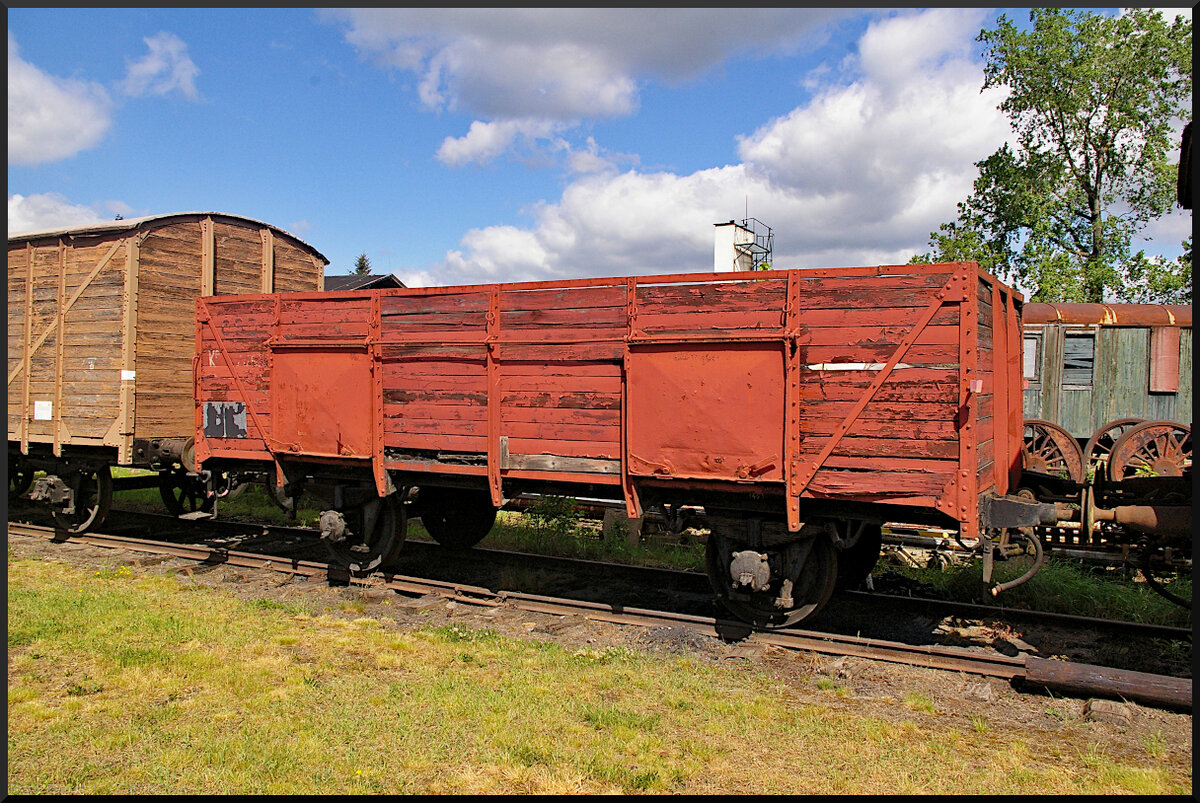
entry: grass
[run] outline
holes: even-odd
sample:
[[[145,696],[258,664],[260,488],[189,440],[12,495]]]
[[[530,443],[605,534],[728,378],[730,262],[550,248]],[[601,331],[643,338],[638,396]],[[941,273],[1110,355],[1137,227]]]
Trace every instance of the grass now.
[[[382,615],[345,614],[311,604],[250,601],[195,583],[186,576],[144,574],[119,566],[91,572],[56,561],[13,558],[8,563],[8,789],[17,794],[253,794],[530,793],[809,794],[954,793],[1191,794],[1190,765],[1153,740],[1134,756],[1096,744],[1083,722],[1039,733],[1031,746],[999,727],[982,730],[963,715],[936,710],[920,694],[872,709],[741,669],[617,648],[578,649],[461,626],[407,628]]]
[[[1077,560],[1048,557],[1039,571],[1030,580],[995,597],[985,593],[979,562],[955,564],[939,569],[925,569],[899,563],[889,564],[888,568],[910,578],[930,585],[955,600],[981,602],[998,606],[1191,628],[1191,612],[1174,604],[1155,592],[1134,573],[1120,568],[1090,567]],[[999,582],[1018,577],[1028,569],[1028,559],[1020,558],[997,564],[994,580]],[[1180,574],[1171,580],[1169,587],[1173,593],[1184,598],[1191,598],[1191,577]]]

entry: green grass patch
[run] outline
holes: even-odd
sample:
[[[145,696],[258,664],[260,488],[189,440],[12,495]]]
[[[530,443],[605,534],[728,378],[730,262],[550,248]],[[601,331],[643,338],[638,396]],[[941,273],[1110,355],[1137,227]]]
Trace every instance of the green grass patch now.
[[[999,606],[1172,626],[1191,627],[1191,611],[1172,603],[1139,580],[1138,572],[1123,568],[1090,567],[1076,560],[1058,558],[1051,556],[1030,580],[995,597],[985,592],[980,561],[953,564],[946,568],[918,568],[897,562],[886,567],[905,576],[930,585],[953,599]],[[1019,558],[996,564],[994,582],[1004,582],[1021,576],[1030,566],[1029,558]],[[1176,596],[1191,599],[1191,576],[1181,574],[1169,579],[1169,588]]]
[[[799,691],[752,672],[619,648],[573,649],[461,625],[405,630],[389,620],[245,600],[195,583],[185,576],[86,571],[55,561],[14,559],[10,553],[8,568],[9,689],[8,726],[8,789],[17,794],[495,794],[499,793],[814,794],[948,793],[985,794],[1191,794],[1190,766],[1152,740],[1134,755],[1098,752],[1085,724],[1068,722],[1041,736],[1036,751],[1024,749],[1003,728],[979,729],[950,715],[911,722],[911,711],[898,703],[891,717],[830,705],[824,693]]]
[[[701,538],[684,536],[676,538],[644,537],[631,544],[623,524],[617,523],[605,531],[594,521],[585,518],[571,498],[542,495],[524,512],[500,511],[497,515],[497,523],[482,543],[482,547],[597,561],[650,566],[688,571],[704,571],[704,543]],[[411,533],[420,539],[425,534],[418,521],[411,527]]]

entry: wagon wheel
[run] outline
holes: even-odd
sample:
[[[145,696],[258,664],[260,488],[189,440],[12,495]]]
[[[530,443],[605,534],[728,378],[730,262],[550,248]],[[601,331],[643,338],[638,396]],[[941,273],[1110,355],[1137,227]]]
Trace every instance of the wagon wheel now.
[[[212,513],[215,503],[215,496],[208,496],[206,485],[194,477],[190,477],[185,471],[160,471],[159,478],[160,495],[168,511],[174,516],[197,512]]]
[[[421,520],[426,530],[434,540],[443,546],[453,549],[466,549],[474,546],[489,533],[495,522],[497,509],[492,505],[489,491],[443,488],[435,486],[419,488],[417,499]]]
[[[58,528],[72,534],[84,533],[102,524],[110,509],[112,500],[113,486],[110,468],[106,465],[92,470],[85,470],[75,473],[71,478],[75,498],[74,513],[68,514],[60,510],[52,511],[54,520]]]
[[[838,579],[838,555],[830,540],[821,531],[812,536],[812,547],[795,580],[792,591],[793,607],[785,610],[775,606],[780,580],[774,577],[769,590],[750,592],[747,599],[734,596],[731,586],[730,565],[731,553],[739,547],[714,530],[709,535],[706,547],[706,568],[711,587],[722,605],[741,620],[759,627],[770,628],[789,627],[818,612],[830,600]]]
[[[874,568],[880,556],[882,545],[882,524],[873,522],[847,520],[834,522],[834,526],[839,527],[839,534],[849,535],[854,533],[857,528],[862,528],[855,543],[847,549],[840,550],[837,555],[837,589],[855,589],[863,583]]]
[[[1093,434],[1084,448],[1084,455],[1087,467],[1094,469],[1096,481],[1107,478],[1107,468],[1110,455],[1114,445],[1119,436],[1132,427],[1143,422],[1142,418],[1131,417],[1118,419],[1107,423]]]
[[[29,489],[33,481],[35,473],[34,469],[21,462],[21,461],[10,456],[9,463],[9,499],[14,500],[24,495]]]
[[[345,539],[337,542],[326,541],[333,562],[353,574],[364,574],[393,561],[404,543],[407,529],[407,513],[405,507],[398,502],[399,494],[392,494],[385,498],[376,498],[360,506],[342,511],[349,531]]]
[[[1082,451],[1077,441],[1063,428],[1051,422],[1037,419],[1028,419],[1024,424],[1023,469],[1028,472],[1059,477],[1078,483],[1083,482],[1083,460]]]
[[[1190,437],[1190,426],[1168,421],[1146,421],[1125,431],[1114,444],[1109,459],[1109,475],[1112,480],[1119,481],[1142,476],[1157,476],[1180,477],[1191,468],[1192,456]]]

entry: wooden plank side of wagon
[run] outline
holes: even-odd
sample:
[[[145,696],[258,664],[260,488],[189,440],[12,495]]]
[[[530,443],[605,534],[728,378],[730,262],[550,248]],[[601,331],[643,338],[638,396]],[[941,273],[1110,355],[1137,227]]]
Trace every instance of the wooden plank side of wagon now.
[[[897,272],[878,276],[838,276],[831,271],[820,277],[803,276],[797,296],[801,334],[800,398],[812,401],[803,406],[799,417],[799,445],[789,481],[789,496],[934,505],[963,522],[974,517],[973,505],[958,491],[966,485],[974,493],[977,455],[973,442],[964,448],[960,430],[977,426],[965,401],[964,376],[977,379],[973,372],[978,332],[973,328],[975,271],[957,264],[911,276]],[[871,311],[864,321],[860,321],[859,310]],[[970,478],[962,472],[969,464]]]

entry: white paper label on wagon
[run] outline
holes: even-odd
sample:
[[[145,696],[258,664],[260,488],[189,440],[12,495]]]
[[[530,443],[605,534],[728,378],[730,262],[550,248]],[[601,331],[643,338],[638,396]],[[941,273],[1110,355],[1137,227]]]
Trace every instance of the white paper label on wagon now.
[[[859,362],[855,363],[820,363],[807,365],[807,368],[811,370],[835,371],[850,370],[869,370],[878,371],[886,367],[886,363],[872,363]],[[913,367],[910,364],[898,363],[894,367],[894,369],[901,369]]]
[[[135,370],[124,370],[124,368],[121,372],[121,381],[131,381],[135,380],[136,372]]]
[[[34,420],[53,420],[53,401],[34,401]]]

